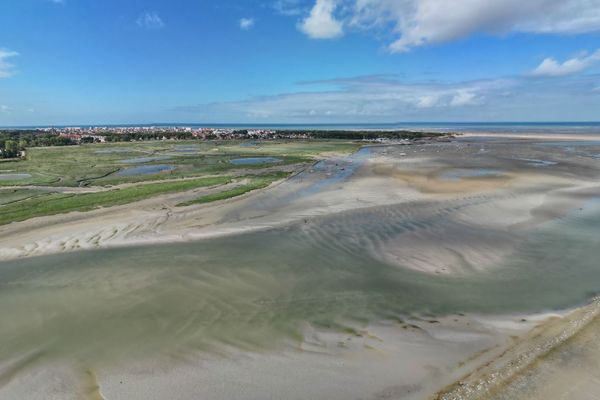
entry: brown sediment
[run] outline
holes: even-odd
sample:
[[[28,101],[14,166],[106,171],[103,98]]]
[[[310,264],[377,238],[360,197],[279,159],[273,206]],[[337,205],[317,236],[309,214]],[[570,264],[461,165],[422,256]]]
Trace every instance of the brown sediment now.
[[[83,390],[88,400],[105,400],[100,390],[100,386],[97,379],[96,373],[90,369],[85,370],[85,377]]]
[[[511,174],[506,174],[490,177],[472,177],[464,179],[450,180],[439,179],[439,174],[445,171],[445,169],[441,169],[425,173],[414,171],[403,172],[394,167],[383,165],[377,165],[374,169],[374,173],[392,177],[415,189],[424,194],[445,194],[479,192],[506,187],[515,177]]]

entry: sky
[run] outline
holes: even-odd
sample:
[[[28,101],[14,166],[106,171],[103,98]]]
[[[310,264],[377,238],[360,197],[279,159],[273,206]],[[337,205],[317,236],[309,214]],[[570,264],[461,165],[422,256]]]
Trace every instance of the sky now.
[[[600,0],[124,0],[1,0],[0,5],[0,126],[173,123],[364,123],[411,122],[600,121]]]

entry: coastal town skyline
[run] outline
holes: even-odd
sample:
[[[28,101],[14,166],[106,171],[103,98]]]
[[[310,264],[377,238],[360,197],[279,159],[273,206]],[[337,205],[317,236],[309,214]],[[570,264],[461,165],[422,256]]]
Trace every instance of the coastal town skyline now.
[[[438,0],[379,1],[327,0],[230,1],[226,4],[183,0],[168,3],[160,1],[27,0],[0,4],[0,126],[136,124],[188,122],[203,123],[359,123],[413,121],[595,121],[600,107],[600,1],[569,1],[537,0],[524,4],[514,1],[473,1],[453,7]]]

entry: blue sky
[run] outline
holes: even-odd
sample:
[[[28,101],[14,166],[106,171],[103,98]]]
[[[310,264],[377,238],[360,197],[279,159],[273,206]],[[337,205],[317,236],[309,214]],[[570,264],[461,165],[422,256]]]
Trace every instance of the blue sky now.
[[[7,0],[0,2],[0,125],[94,124],[170,122],[276,123],[444,121],[600,121],[600,0],[226,0]]]

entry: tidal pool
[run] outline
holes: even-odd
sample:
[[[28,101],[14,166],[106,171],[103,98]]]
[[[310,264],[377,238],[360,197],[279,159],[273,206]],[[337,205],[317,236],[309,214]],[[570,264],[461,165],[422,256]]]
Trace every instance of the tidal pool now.
[[[142,175],[157,174],[163,172],[171,171],[175,169],[175,166],[169,165],[164,165],[147,165],[136,167],[128,168],[121,170],[114,174],[116,176],[129,176]]]
[[[291,193],[288,197],[289,201],[298,197],[314,195],[322,191],[328,190],[352,176],[357,169],[361,167],[368,158],[372,151],[372,147],[363,147],[351,156],[337,160],[324,160],[320,161],[310,168],[290,178],[294,181],[302,181],[305,179],[310,180],[312,174],[319,174],[319,178],[312,184],[295,192]]]
[[[153,156],[149,157],[141,157],[123,160],[119,161],[122,163],[129,164],[138,164],[156,161],[161,161],[170,159],[172,157],[166,156]]]
[[[262,164],[277,163],[282,162],[282,160],[277,158],[271,157],[250,157],[248,158],[243,158],[233,159],[229,161],[231,164],[238,165],[253,165]]]
[[[538,167],[546,167],[555,165],[559,164],[557,162],[546,160],[536,159],[522,158],[518,158],[517,160],[526,162],[528,165]]]
[[[439,175],[440,179],[448,181],[457,181],[462,179],[494,177],[502,175],[502,171],[494,169],[482,168],[475,168],[471,169],[463,168],[458,168],[445,171]]]

